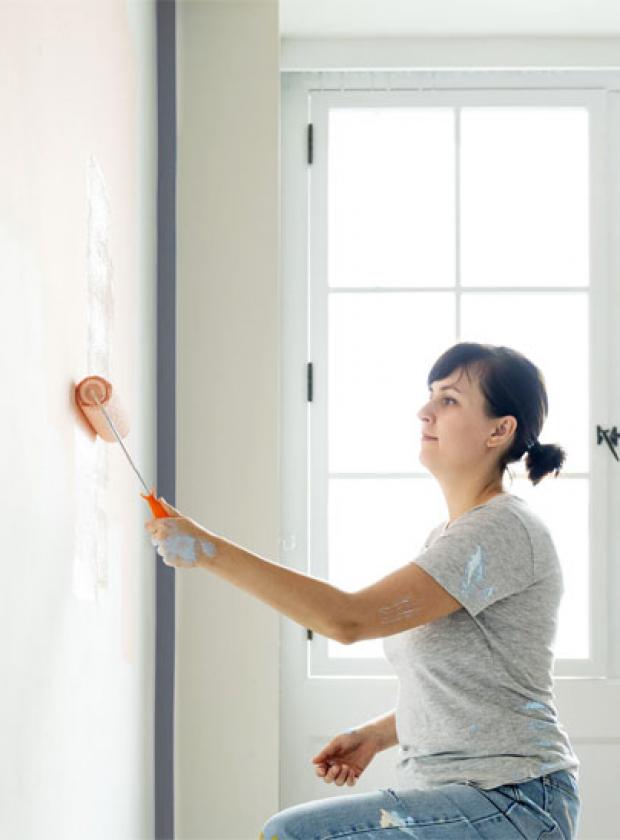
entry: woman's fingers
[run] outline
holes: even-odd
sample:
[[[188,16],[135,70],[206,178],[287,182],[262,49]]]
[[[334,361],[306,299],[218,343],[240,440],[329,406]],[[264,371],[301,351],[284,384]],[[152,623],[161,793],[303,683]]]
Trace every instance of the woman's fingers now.
[[[343,785],[346,781],[349,773],[349,768],[345,765],[333,764],[325,774],[324,781],[328,783],[334,782],[339,786]]]
[[[324,781],[329,783],[333,782],[338,775],[340,771],[340,765],[332,764],[327,769],[325,773]]]
[[[353,769],[344,764],[342,765],[334,763],[330,767],[324,762],[316,766],[315,771],[318,776],[322,777],[326,783],[335,783],[340,786],[347,784],[352,787],[357,781],[357,775]]]
[[[331,781],[335,781],[339,774],[341,769],[340,765],[334,764],[330,768],[326,777],[327,780]]]
[[[345,784],[348,778],[349,774],[349,768],[344,764],[341,772],[336,780],[336,785],[341,786]]]
[[[166,502],[166,501],[163,497],[159,497],[159,501],[166,510],[171,516],[182,516],[182,514],[173,506]]]

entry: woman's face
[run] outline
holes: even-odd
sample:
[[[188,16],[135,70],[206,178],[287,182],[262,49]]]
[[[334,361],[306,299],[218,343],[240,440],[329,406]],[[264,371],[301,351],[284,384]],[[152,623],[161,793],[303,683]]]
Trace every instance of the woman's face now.
[[[487,444],[493,432],[501,422],[503,418],[490,418],[483,412],[484,398],[475,377],[470,381],[460,368],[444,379],[432,382],[428,400],[417,415],[421,422],[421,434],[432,436],[434,440],[420,439],[420,461],[429,466],[441,466],[442,471],[459,472],[479,464],[484,457],[492,454],[494,459],[499,455],[498,449],[492,452]]]

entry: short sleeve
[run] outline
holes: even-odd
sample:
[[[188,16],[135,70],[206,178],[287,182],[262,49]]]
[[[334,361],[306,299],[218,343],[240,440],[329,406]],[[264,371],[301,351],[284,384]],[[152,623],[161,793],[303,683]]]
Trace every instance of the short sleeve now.
[[[533,567],[533,553],[529,534],[517,515],[508,510],[485,506],[454,523],[412,561],[416,563],[429,574],[474,616],[495,602],[521,591],[534,582]]]

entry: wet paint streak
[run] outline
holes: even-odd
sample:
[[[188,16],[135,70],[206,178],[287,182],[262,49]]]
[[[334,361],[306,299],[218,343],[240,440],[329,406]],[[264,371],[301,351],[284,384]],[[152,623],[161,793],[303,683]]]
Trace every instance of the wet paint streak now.
[[[108,551],[110,536],[106,505],[109,445],[97,437],[93,440],[85,435],[82,429],[76,426],[75,433],[76,452],[75,459],[76,513],[74,523],[74,536],[73,593],[80,600],[99,601],[100,593],[108,584]],[[114,294],[113,281],[114,269],[111,257],[110,237],[111,207],[104,174],[95,156],[91,154],[88,159],[86,177],[88,210],[86,240],[85,292],[87,323],[86,369],[92,374],[109,378],[111,365],[114,322]],[[129,626],[133,619],[123,613],[124,626]],[[31,334],[39,334],[36,321]]]
[[[379,608],[379,624],[390,624],[398,621],[402,618],[422,612],[422,606],[415,606],[408,596],[392,605]]]
[[[467,563],[465,572],[465,576],[461,583],[461,591],[463,595],[468,596],[474,595],[479,597],[482,603],[487,599],[491,597],[494,592],[494,587],[486,587],[484,584],[486,573],[485,562],[482,547],[478,544],[475,550],[471,555]]]
[[[523,708],[529,710],[534,710],[549,711],[549,707],[542,703],[535,701],[529,701],[524,704]]]
[[[528,722],[528,728],[533,734],[539,734],[539,739],[532,742],[543,753],[551,754],[556,744],[553,738],[555,730],[556,716],[552,709],[545,704],[540,702],[531,700],[523,704],[522,708],[529,711],[546,712],[552,715],[552,719],[533,719]],[[543,775],[557,770],[560,759],[556,758],[546,761],[540,761],[538,767],[538,774]]]
[[[544,720],[537,719],[533,719],[528,722],[528,727],[532,729],[544,729],[548,727],[553,725],[553,722]]]
[[[111,214],[111,206],[103,172],[96,158],[91,154],[88,161],[87,183],[88,193],[87,274],[88,286],[88,369],[91,373],[101,375],[108,378],[111,362],[111,339],[113,326],[114,306],[113,267],[109,237]]]

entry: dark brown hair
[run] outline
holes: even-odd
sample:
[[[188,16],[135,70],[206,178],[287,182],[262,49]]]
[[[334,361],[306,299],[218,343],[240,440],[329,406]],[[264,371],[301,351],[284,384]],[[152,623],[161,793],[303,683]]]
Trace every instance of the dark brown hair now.
[[[473,374],[478,380],[480,389],[485,399],[484,408],[486,415],[491,418],[509,415],[516,417],[517,426],[512,444],[500,457],[498,464],[501,476],[509,463],[518,461],[525,453],[528,478],[536,485],[544,476],[555,470],[556,478],[566,459],[566,450],[554,443],[541,444],[537,443],[528,451],[529,444],[536,442],[548,413],[548,401],[544,377],[539,368],[523,355],[510,347],[470,342],[460,342],[450,347],[434,363],[427,377],[427,385],[447,377],[458,369],[463,369],[470,380]]]

